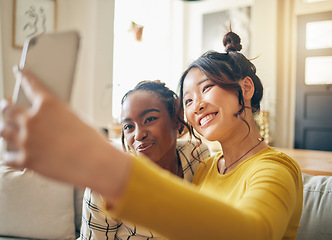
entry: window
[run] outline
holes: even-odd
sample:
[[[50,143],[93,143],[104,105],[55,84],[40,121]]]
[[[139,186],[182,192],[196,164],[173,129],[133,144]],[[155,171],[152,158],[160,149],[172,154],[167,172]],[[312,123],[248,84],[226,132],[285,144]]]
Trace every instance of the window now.
[[[329,21],[320,21],[310,22],[306,24],[306,48],[308,49],[312,49],[331,48],[332,46],[332,20],[327,20]]]
[[[324,49],[332,48],[332,20],[325,20],[321,21],[317,21],[307,22],[305,26],[305,46],[308,51],[308,56],[305,57],[305,85],[332,84],[332,68],[329,66],[332,66],[332,56],[325,56],[327,55]],[[320,50],[325,52],[319,52]]]
[[[305,60],[305,84],[308,85],[328,84],[332,84],[332,56],[323,56],[319,57],[307,57]]]
[[[142,80],[154,80],[158,79],[166,83],[172,90],[176,90],[178,79],[172,79],[173,74],[172,59],[175,54],[173,50],[172,35],[174,30],[171,26],[172,10],[172,1],[166,0],[139,0],[116,0],[115,5],[114,47],[113,68],[113,92],[112,107],[114,122],[119,122],[121,109],[121,100],[124,94]],[[139,41],[136,37],[135,26],[137,30],[140,26],[142,29],[142,37]],[[176,76],[180,76],[178,72]]]

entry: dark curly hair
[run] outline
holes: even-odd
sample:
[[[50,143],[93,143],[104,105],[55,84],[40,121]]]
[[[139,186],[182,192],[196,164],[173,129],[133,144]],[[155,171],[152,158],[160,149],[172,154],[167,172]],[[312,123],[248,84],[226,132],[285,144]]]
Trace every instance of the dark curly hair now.
[[[164,83],[159,80],[146,80],[138,83],[133,89],[129,91],[124,95],[122,99],[121,104],[122,105],[129,95],[137,91],[143,90],[151,92],[157,95],[161,102],[165,105],[171,120],[172,120],[178,124],[178,133],[181,134],[186,126],[187,130],[189,128],[188,124],[184,120],[184,115],[183,106],[177,94],[168,88]],[[123,148],[125,151],[127,150],[125,145],[123,128],[122,130],[121,139]]]

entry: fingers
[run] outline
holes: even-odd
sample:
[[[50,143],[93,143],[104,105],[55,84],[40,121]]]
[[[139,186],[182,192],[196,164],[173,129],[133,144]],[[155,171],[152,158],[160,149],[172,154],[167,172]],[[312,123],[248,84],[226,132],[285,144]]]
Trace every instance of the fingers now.
[[[1,101],[0,107],[1,105],[1,111],[3,118],[4,123],[17,122],[18,122],[19,118],[24,114],[26,114],[26,110],[23,108],[17,105],[11,103],[4,99]]]
[[[17,138],[18,134],[19,134],[17,125],[9,123],[7,125],[2,128],[1,128],[0,132],[0,136],[4,138],[7,142],[8,144],[12,145],[16,145],[17,143]]]
[[[3,155],[3,162],[8,166],[13,167],[18,169],[22,169],[23,166],[22,155],[20,152],[4,152]]]
[[[22,117],[25,113],[26,115],[26,110],[16,105],[10,103],[5,100],[2,100],[0,105],[1,107],[1,111],[3,119],[3,123],[0,129],[0,136],[4,138],[7,142],[8,144],[16,146],[19,144],[19,138],[18,140],[19,134],[19,128],[21,120],[22,122]]]
[[[33,73],[27,70],[23,70],[21,71],[22,75],[22,87],[26,96],[33,106],[34,105],[35,105],[41,101],[45,96],[46,95],[51,95],[52,97],[52,94]]]

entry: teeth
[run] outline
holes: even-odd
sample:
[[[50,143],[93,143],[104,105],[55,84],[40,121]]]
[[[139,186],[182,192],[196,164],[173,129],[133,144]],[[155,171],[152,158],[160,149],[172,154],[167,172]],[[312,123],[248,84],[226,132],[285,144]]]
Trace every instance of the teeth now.
[[[215,114],[208,114],[208,115],[201,119],[200,124],[200,125],[204,125],[207,121],[215,116]]]

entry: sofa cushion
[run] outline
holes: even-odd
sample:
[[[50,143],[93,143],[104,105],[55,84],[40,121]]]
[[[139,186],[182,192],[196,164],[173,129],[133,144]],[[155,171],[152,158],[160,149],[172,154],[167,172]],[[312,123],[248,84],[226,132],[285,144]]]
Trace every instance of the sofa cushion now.
[[[74,189],[72,186],[48,179],[32,171],[26,169],[22,171],[16,170],[0,164],[0,235],[5,236],[22,237],[36,239],[75,239],[74,198]]]
[[[320,239],[318,240],[332,239],[332,176],[312,176],[307,174],[303,174],[303,209],[301,218],[300,222],[300,226],[297,238],[299,240]]]

